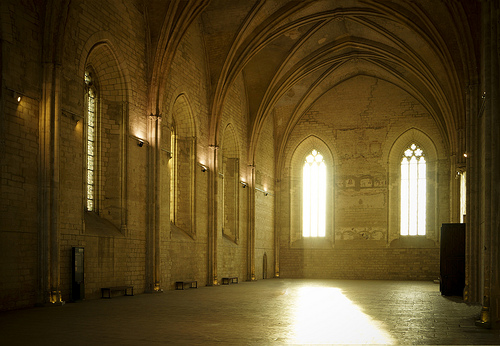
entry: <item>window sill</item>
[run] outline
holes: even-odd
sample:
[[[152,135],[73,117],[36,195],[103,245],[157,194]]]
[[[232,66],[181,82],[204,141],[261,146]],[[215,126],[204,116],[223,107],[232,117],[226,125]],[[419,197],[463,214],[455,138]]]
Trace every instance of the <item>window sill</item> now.
[[[92,235],[108,237],[124,237],[124,236],[117,227],[108,220],[101,217],[97,214],[93,212],[86,211],[84,212],[85,230],[85,234]]]
[[[322,237],[309,237],[307,238],[302,238],[295,241],[291,242],[290,247],[293,248],[302,248],[323,249],[332,249],[333,247],[333,243],[330,238]]]
[[[429,239],[425,236],[400,236],[400,238],[394,240],[390,243],[390,247],[395,248],[434,248],[439,247],[433,239]]]

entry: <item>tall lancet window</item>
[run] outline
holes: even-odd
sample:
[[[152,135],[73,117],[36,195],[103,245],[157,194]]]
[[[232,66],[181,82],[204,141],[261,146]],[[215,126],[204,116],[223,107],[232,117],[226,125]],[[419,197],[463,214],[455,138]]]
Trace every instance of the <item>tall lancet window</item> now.
[[[306,158],[303,168],[303,237],[325,237],[326,231],[326,165],[322,155],[314,149]]]
[[[96,148],[96,92],[90,72],[86,71],[85,73],[86,95],[86,124],[87,142],[86,151],[87,155],[86,160],[87,175],[86,180],[87,190],[86,188],[87,196],[86,210],[90,211],[96,211],[96,200],[95,196],[96,190]]]
[[[401,235],[426,235],[426,162],[424,152],[413,142],[404,152],[401,164],[401,224],[400,229]]]

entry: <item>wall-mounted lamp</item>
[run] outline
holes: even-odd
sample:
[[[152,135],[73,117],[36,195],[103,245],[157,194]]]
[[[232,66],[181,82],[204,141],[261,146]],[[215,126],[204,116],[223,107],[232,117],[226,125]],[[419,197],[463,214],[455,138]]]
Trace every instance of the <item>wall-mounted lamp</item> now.
[[[245,188],[249,185],[245,182],[243,181],[240,181],[240,183],[244,189]]]
[[[144,143],[142,140],[139,140],[137,144],[139,147],[143,147]]]
[[[19,103],[20,103],[22,99],[22,95],[16,92],[15,91],[14,96],[15,100]]]
[[[268,193],[267,188],[261,189],[257,187],[255,187],[255,190],[258,191],[262,192],[264,195],[264,196],[268,196],[269,195],[269,191]]]
[[[466,153],[463,153],[463,157],[466,158],[468,157],[468,153],[464,152]]]
[[[208,167],[202,163],[200,162],[198,162],[197,165],[200,166],[202,172],[206,172],[208,169]]]

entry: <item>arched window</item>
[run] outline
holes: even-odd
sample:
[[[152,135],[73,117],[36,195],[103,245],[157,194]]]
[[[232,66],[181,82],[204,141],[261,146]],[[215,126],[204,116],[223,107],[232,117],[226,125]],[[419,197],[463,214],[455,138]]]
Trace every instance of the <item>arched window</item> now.
[[[176,147],[177,141],[176,143],[175,125],[173,125],[171,129],[171,155],[172,153],[171,162],[171,167],[170,172],[171,176],[170,183],[170,221],[175,225],[177,208],[176,209],[177,200],[176,196],[177,192],[177,174],[178,172],[177,167],[177,163],[178,157]]]
[[[426,162],[424,152],[414,142],[404,151],[401,163],[401,216],[400,235],[426,235]]]
[[[239,189],[238,189],[240,178],[239,152],[235,132],[233,126],[230,123],[224,130],[221,146],[221,164],[222,180],[219,186],[223,189],[220,195],[222,198],[221,202],[222,210],[222,233],[224,237],[236,243],[239,241]]]
[[[169,162],[170,166],[170,219],[172,228],[185,233],[194,239],[196,234],[195,190],[195,175],[196,145],[195,126],[189,102],[186,96],[180,95],[176,100],[173,106],[172,115],[172,120],[170,126],[171,135],[170,136],[171,158]]]
[[[97,211],[97,200],[96,196],[97,158],[97,93],[91,73],[87,70],[84,77],[86,86],[86,135],[86,173],[86,207],[87,211]]]
[[[325,237],[326,231],[326,165],[322,156],[317,150],[313,150],[306,158],[303,168],[303,237]]]

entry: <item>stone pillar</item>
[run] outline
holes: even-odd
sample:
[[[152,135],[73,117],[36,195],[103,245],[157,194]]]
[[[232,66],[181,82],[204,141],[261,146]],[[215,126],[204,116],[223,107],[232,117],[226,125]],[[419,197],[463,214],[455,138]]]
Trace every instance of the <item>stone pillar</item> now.
[[[217,244],[218,198],[218,146],[214,145],[211,145],[212,152],[209,158],[209,171],[208,200],[208,256],[208,279],[207,286],[218,285],[217,270]]]
[[[40,113],[40,155],[39,172],[40,176],[39,197],[39,264],[39,296],[38,300],[39,304],[54,303],[63,303],[60,288],[59,226],[59,132],[61,112],[61,99],[60,90],[61,66],[54,63],[45,63],[43,70],[43,90]]]
[[[247,262],[247,279],[250,281],[256,281],[255,272],[255,165],[249,165],[248,184],[249,189],[248,194],[248,251]]]
[[[160,190],[159,186],[160,170],[160,154],[161,118],[157,115],[150,115],[148,121],[148,139],[149,145],[147,149],[148,151],[148,208],[147,212],[148,216],[147,257],[147,266],[148,270],[147,279],[147,289],[151,292],[161,292],[161,281],[160,238]]]
[[[281,221],[280,217],[281,205],[281,180],[276,180],[274,190],[275,188],[275,197],[274,201],[275,205],[274,222],[274,277],[279,279],[280,275],[279,257],[280,243],[280,227]]]
[[[43,43],[43,56],[42,97],[40,103],[39,132],[39,192],[38,196],[39,232],[39,273],[38,304],[63,304],[60,283],[59,214],[59,189],[60,121],[62,112],[61,99],[62,56],[63,52],[64,37],[70,5],[69,0],[47,0],[45,7],[45,17]]]
[[[479,85],[475,81],[469,88],[467,95],[467,101],[466,140],[466,145],[465,152],[461,155],[467,155],[466,160],[466,165],[467,179],[466,184],[467,188],[466,195],[467,204],[466,215],[466,279],[464,293],[464,300],[469,303],[480,303],[482,300],[482,270],[480,258],[482,251],[482,245],[480,228],[479,199],[479,184],[480,180],[479,176],[480,170],[479,171],[480,162],[478,152],[478,119],[482,115],[480,105],[482,104]]]
[[[493,0],[484,0],[482,4],[482,13],[481,77],[483,89],[485,93],[484,115],[482,116],[480,141],[479,145],[482,150],[481,163],[482,173],[481,177],[482,181],[481,191],[483,236],[483,258],[484,284],[483,307],[479,323],[484,326],[496,328],[500,327],[500,289],[499,272],[500,268],[499,257],[500,207],[499,203],[500,193],[500,116],[499,93],[500,89],[499,80],[499,38],[500,4]]]

